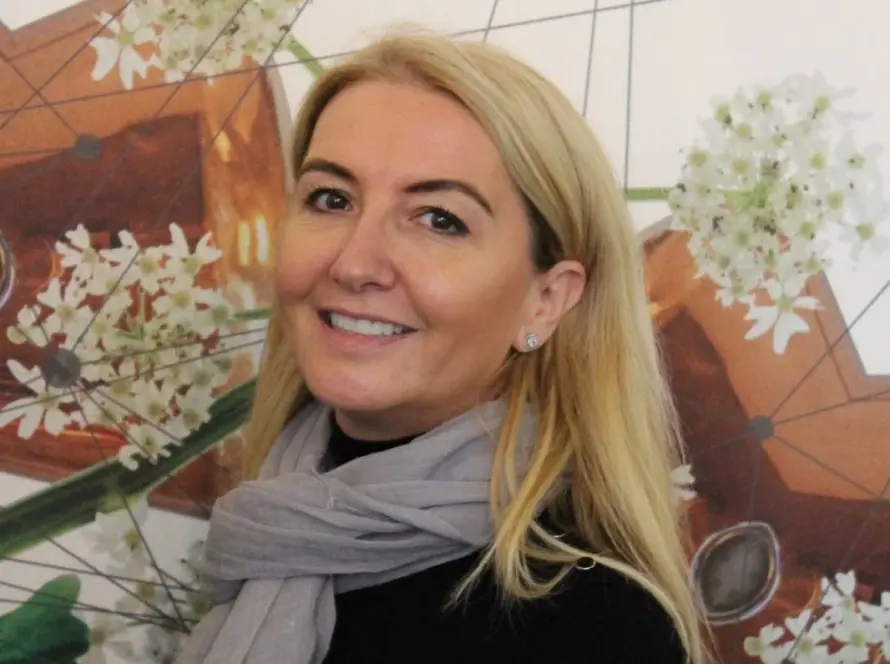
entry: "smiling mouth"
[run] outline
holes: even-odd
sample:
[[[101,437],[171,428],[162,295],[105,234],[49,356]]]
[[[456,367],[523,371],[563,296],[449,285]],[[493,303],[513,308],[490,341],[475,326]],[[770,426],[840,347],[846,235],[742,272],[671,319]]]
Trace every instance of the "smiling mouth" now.
[[[413,328],[401,324],[351,317],[338,313],[327,311],[320,311],[320,316],[325,325],[335,330],[360,336],[382,338],[402,336],[415,332]]]

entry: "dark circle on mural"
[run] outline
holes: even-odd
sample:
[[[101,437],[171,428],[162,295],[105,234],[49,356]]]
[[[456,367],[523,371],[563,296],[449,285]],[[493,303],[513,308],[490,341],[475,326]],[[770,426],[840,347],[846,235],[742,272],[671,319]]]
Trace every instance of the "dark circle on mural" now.
[[[768,524],[761,522],[742,522],[712,534],[701,545],[692,560],[692,574],[703,601],[708,621],[713,625],[729,624],[743,621],[758,613],[769,603],[777,589],[780,581],[780,549],[774,532]]]
[[[14,258],[11,249],[1,233],[0,236],[0,310],[4,307],[10,296],[15,282],[15,275]]]
[[[44,379],[49,386],[60,389],[76,386],[81,376],[81,362],[74,352],[67,349],[56,347],[48,347],[40,364],[40,368]]]
[[[75,155],[85,160],[92,161],[100,156],[102,147],[101,139],[94,135],[90,134],[80,134],[76,140],[73,149]]]
[[[749,421],[748,429],[751,436],[760,442],[765,442],[774,436],[774,424],[769,416],[760,416],[756,416]]]

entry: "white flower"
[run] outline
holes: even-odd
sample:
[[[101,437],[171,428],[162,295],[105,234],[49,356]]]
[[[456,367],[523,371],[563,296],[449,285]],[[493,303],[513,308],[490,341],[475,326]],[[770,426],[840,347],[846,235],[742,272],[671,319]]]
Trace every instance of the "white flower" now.
[[[0,412],[0,427],[4,427],[11,422],[20,419],[17,434],[21,439],[30,439],[41,424],[47,432],[54,436],[59,435],[69,423],[78,421],[77,416],[62,410],[60,406],[73,402],[69,390],[61,390],[47,385],[39,368],[26,369],[21,363],[15,360],[8,360],[7,365],[10,371],[17,381],[32,391],[34,396],[15,400],[5,406]]]
[[[173,276],[174,283],[179,280],[186,280],[190,286],[198,273],[206,266],[216,261],[222,256],[222,252],[213,246],[211,233],[207,233],[199,240],[193,252],[181,228],[176,224],[170,224],[169,228],[172,240],[170,244],[163,248],[169,259],[166,271]]]
[[[7,330],[7,337],[12,343],[16,344],[31,343],[35,345],[43,345],[42,343],[45,339],[41,330],[38,324],[39,310],[35,307],[25,306],[18,312],[15,326],[10,326]]]
[[[844,573],[837,573],[832,582],[825,578],[821,579],[820,584],[822,592],[821,604],[828,609],[825,614],[826,620],[834,624],[842,623],[855,614],[856,610],[856,601],[853,595],[856,584],[855,572],[851,571]]]
[[[843,644],[835,655],[836,661],[853,664],[872,661],[871,656],[871,645],[879,641],[879,635],[876,629],[863,620],[861,616],[852,613],[845,616],[844,620],[834,626],[834,638]]]
[[[90,280],[93,271],[101,262],[101,258],[98,252],[92,246],[90,235],[83,224],[79,224],[76,228],[65,233],[66,242],[57,242],[54,248],[61,258],[60,265],[64,268],[73,268],[70,277],[73,281],[82,282]]]
[[[67,334],[79,335],[90,322],[93,312],[89,307],[82,305],[87,293],[79,282],[71,281],[63,288],[59,279],[53,278],[49,283],[45,291],[37,295],[38,302],[51,309],[51,313],[39,326],[45,335],[51,337],[63,331]]]
[[[884,658],[890,660],[890,592],[883,592],[881,596],[879,605],[864,602],[860,602],[858,606],[861,615],[870,622],[870,629],[873,630],[876,643],[880,644],[881,651]]]
[[[179,441],[171,436],[166,432],[151,424],[137,424],[129,426],[127,430],[129,443],[118,450],[118,458],[125,467],[133,471],[138,467],[140,456],[155,465],[163,457],[169,457],[171,452],[168,448],[179,444]]]
[[[785,631],[779,626],[772,624],[767,624],[760,631],[757,637],[746,637],[743,643],[744,652],[752,657],[759,657],[764,664],[779,664],[784,661],[794,642],[777,643],[785,636]]]
[[[793,638],[792,642],[793,646],[791,651],[788,655],[789,660],[797,664],[824,664],[828,654],[828,647],[825,642],[833,635],[825,622],[820,620],[811,620],[812,610],[806,610],[797,616],[785,619],[785,627]]]
[[[777,281],[771,281],[766,287],[775,304],[767,306],[752,305],[744,319],[756,322],[745,335],[746,340],[757,338],[772,329],[774,333],[773,340],[773,349],[776,354],[783,354],[793,334],[809,331],[809,326],[803,318],[796,313],[795,309],[814,310],[820,308],[819,301],[812,297],[799,295],[795,285],[783,284]]]
[[[0,411],[0,426],[21,418],[18,435],[28,439],[40,425],[56,436],[69,424],[85,427],[100,426],[118,429],[131,440],[119,450],[118,460],[131,470],[144,461],[154,463],[170,454],[170,447],[208,420],[210,407],[218,388],[227,384],[237,356],[262,338],[261,328],[250,341],[239,335],[255,332],[231,332],[247,325],[235,318],[232,300],[221,290],[199,287],[195,283],[204,268],[220,258],[221,252],[213,246],[210,234],[202,237],[193,249],[179,226],[170,225],[171,241],[168,245],[141,247],[131,232],[121,230],[117,247],[97,250],[91,245],[89,231],[81,225],[56,246],[65,273],[52,279],[45,291],[37,296],[37,306],[26,305],[18,312],[15,325],[6,329],[12,342],[52,346],[77,354],[80,372],[69,389],[47,387],[38,368],[28,370],[11,360],[11,373],[37,396],[19,400]],[[89,269],[83,268],[82,256],[89,255]]]
[[[90,650],[78,662],[82,664],[106,664],[110,661],[106,656],[106,649],[112,652],[116,657],[131,660],[135,657],[135,649],[131,641],[127,640],[127,635],[129,627],[126,620],[122,617],[112,614],[105,614],[99,613],[92,620],[90,627]]]
[[[132,89],[134,73],[145,77],[147,69],[147,62],[133,47],[154,41],[155,35],[151,28],[141,24],[139,14],[132,10],[133,4],[125,8],[119,21],[106,12],[102,12],[95,18],[112,33],[113,37],[96,36],[88,42],[96,51],[97,61],[92,73],[93,80],[102,80],[117,64],[122,84],[127,89]]]
[[[717,297],[726,308],[742,302],[751,308],[747,319],[758,322],[746,338],[754,338],[773,330],[775,352],[783,353],[791,335],[808,330],[794,308],[816,308],[808,297],[789,302],[790,293],[797,297],[809,276],[818,274],[828,267],[828,240],[838,238],[850,245],[855,257],[864,245],[876,253],[890,252],[890,240],[880,226],[888,208],[879,195],[880,174],[875,166],[879,147],[858,147],[848,130],[838,136],[837,128],[846,129],[857,116],[843,113],[836,102],[846,93],[831,89],[821,75],[810,76],[794,75],[772,88],[741,89],[728,98],[715,100],[713,115],[703,124],[703,142],[688,150],[679,183],[668,195],[674,227],[688,233],[688,247],[697,267],[696,276],[709,278],[718,286]],[[777,281],[785,285],[782,302],[773,297],[775,306],[757,307],[755,293]]]
[[[128,500],[126,506],[109,513],[97,512],[95,522],[85,530],[85,538],[92,543],[95,552],[108,557],[114,564],[127,564],[134,556],[147,563],[145,556],[145,543],[142,536],[142,529],[149,514],[148,504],[144,495]]]
[[[675,499],[679,502],[689,501],[695,498],[697,494],[694,489],[695,479],[692,473],[691,464],[684,464],[677,467],[672,471],[671,475],[675,488]]]

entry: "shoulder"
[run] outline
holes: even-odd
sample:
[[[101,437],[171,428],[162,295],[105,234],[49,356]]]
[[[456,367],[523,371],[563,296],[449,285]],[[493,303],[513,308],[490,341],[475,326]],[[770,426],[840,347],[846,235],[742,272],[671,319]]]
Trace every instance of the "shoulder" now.
[[[546,636],[548,642],[566,644],[563,664],[588,662],[592,653],[597,664],[636,664],[685,664],[686,657],[679,635],[669,614],[648,590],[622,573],[600,563],[594,564],[591,559],[589,566],[583,562],[572,569],[548,597],[532,601],[526,610],[519,610],[526,618],[525,627]],[[572,529],[559,528],[549,515],[545,515],[542,525],[570,541],[576,540]],[[584,548],[580,540],[576,544]]]
[[[589,569],[573,569],[557,588],[553,596],[544,600],[548,604],[547,611],[553,620],[547,622],[553,639],[575,642],[578,648],[589,654],[593,648],[598,662],[610,662],[660,664],[682,664],[685,658],[681,642],[671,619],[666,611],[650,592],[624,575],[598,563]],[[595,634],[595,643],[590,641]]]

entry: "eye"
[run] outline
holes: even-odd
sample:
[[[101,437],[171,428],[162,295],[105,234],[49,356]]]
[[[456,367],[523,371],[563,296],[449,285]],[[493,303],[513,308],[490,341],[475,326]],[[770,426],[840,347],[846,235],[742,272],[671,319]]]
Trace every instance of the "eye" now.
[[[460,236],[467,235],[469,231],[468,227],[454,214],[442,208],[428,208],[422,212],[421,217],[426,225],[427,225],[435,232],[446,235],[453,235]]]
[[[340,190],[328,188],[316,188],[306,197],[305,204],[309,207],[321,212],[341,211],[348,209],[349,205],[348,197]]]

